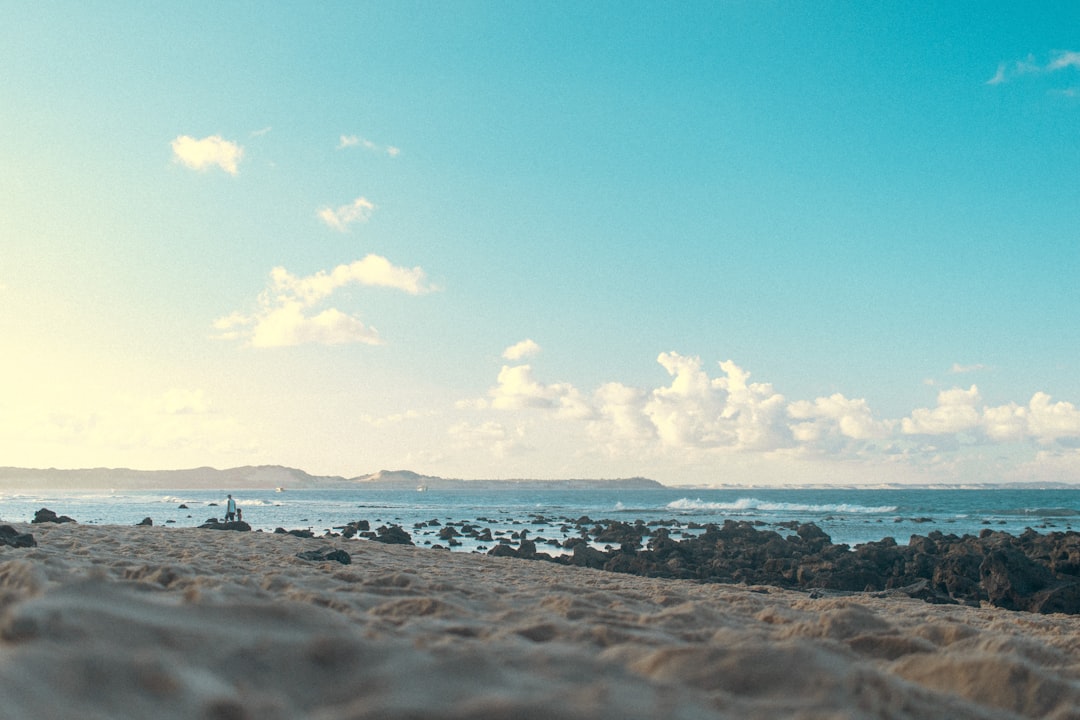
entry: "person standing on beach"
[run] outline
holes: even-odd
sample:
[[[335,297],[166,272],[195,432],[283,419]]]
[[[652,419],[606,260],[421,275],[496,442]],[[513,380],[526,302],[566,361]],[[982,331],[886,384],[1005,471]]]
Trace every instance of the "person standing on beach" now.
[[[231,494],[229,494],[226,506],[225,521],[228,522],[232,522],[236,516],[236,503]]]

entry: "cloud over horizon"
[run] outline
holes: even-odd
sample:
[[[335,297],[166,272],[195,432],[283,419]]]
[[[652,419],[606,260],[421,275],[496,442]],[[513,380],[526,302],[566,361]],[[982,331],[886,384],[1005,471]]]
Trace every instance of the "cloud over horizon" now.
[[[1054,402],[1047,393],[1036,392],[1028,403],[986,406],[976,385],[939,391],[936,406],[916,408],[904,418],[878,418],[865,398],[849,398],[839,393],[807,400],[788,400],[768,383],[750,382],[750,374],[731,360],[718,363],[720,374],[711,377],[699,358],[665,351],[656,360],[671,376],[670,384],[649,389],[608,382],[589,394],[568,383],[546,383],[536,378],[532,365],[504,365],[488,395],[491,401],[460,405],[487,412],[527,414],[538,423],[579,423],[595,449],[614,457],[642,460],[659,456],[701,458],[742,455],[814,457],[863,462],[878,466],[906,463],[912,468],[930,464],[949,464],[951,455],[964,447],[1016,444],[1034,452],[1072,459],[1080,469],[1080,409],[1068,402]]]

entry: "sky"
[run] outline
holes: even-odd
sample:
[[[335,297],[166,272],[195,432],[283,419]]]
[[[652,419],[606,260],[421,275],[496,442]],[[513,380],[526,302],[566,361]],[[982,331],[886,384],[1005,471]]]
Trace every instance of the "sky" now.
[[[0,2],[0,466],[157,469],[279,464],[346,478],[392,468],[458,478],[652,478],[668,484],[1080,482],[1080,3],[687,2],[63,2]]]

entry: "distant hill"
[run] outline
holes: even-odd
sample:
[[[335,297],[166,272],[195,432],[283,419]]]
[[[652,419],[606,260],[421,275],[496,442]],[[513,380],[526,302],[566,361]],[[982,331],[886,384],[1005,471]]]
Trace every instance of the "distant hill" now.
[[[69,490],[152,489],[246,489],[286,487],[297,488],[310,488],[348,484],[346,478],[313,476],[301,470],[279,466],[246,466],[222,470],[208,467],[175,470],[147,471],[122,468],[64,469],[29,469],[5,467],[0,468],[0,487],[8,491],[16,491],[21,488]]]
[[[423,475],[407,470],[390,471],[382,470],[373,474],[352,479],[350,483],[376,489],[458,490],[481,490],[511,486],[516,488],[551,489],[583,489],[604,487],[630,489],[663,488],[662,484],[653,480],[638,477],[619,479],[565,479],[551,480],[517,479],[478,480],[448,479]]]
[[[351,478],[336,476],[314,476],[302,470],[275,465],[271,466],[246,466],[221,470],[209,467],[173,470],[147,471],[122,468],[60,469],[35,469],[0,467],[0,489],[9,492],[47,489],[58,490],[217,489],[267,489],[282,488],[286,490],[355,487],[379,489],[440,490],[481,490],[512,485],[517,488],[560,489],[609,487],[638,489],[663,487],[659,482],[642,478],[589,480],[585,479],[547,480],[514,479],[508,480],[472,480],[450,479],[422,475],[408,470],[381,471],[368,475]]]

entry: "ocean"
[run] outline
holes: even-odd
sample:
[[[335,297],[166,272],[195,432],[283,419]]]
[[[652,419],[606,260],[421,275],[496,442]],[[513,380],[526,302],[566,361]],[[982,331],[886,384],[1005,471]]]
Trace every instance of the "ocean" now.
[[[444,491],[343,489],[271,491],[239,490],[232,492],[253,530],[308,529],[319,535],[357,520],[367,520],[373,530],[382,525],[399,525],[412,535],[415,545],[447,547],[438,534],[447,523],[464,521],[481,528],[490,528],[495,541],[526,529],[541,551],[558,553],[557,543],[579,534],[569,523],[586,516],[595,523],[639,520],[672,528],[674,537],[696,534],[700,525],[730,520],[754,522],[762,529],[791,534],[781,523],[814,522],[836,542],[854,545],[890,537],[905,545],[913,534],[925,535],[936,529],[946,534],[975,535],[988,528],[1019,534],[1030,528],[1042,533],[1080,528],[1080,489],[691,489],[675,487],[640,489],[526,489],[509,486],[505,489]],[[0,493],[0,518],[5,522],[29,522],[41,507],[87,524],[131,526],[149,517],[155,525],[194,527],[224,515],[225,492],[199,490],[99,492],[95,493]],[[459,552],[485,552],[492,544],[459,537],[462,544],[448,549]]]

